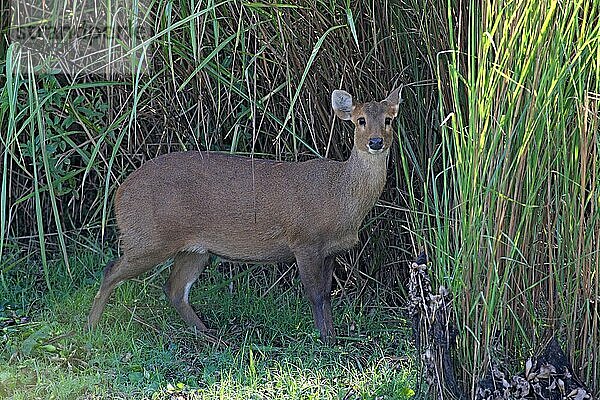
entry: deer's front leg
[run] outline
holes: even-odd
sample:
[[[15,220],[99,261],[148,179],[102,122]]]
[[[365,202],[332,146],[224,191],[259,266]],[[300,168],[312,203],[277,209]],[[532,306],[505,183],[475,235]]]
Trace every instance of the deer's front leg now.
[[[326,344],[331,345],[335,343],[335,334],[333,326],[331,303],[331,292],[334,257],[325,257],[313,254],[297,254],[296,257],[300,275],[304,290],[311,304],[313,316],[316,328],[319,330],[321,340]]]

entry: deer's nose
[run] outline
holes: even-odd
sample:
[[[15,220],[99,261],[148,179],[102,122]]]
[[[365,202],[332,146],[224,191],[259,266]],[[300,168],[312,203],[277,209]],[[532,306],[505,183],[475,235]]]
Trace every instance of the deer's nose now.
[[[368,147],[372,150],[381,150],[383,147],[383,142],[384,144],[383,138],[378,137],[374,137],[369,139]]]

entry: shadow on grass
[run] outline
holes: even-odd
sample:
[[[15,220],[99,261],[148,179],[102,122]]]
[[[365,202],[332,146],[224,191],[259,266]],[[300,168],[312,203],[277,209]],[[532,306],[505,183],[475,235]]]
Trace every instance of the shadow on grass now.
[[[300,286],[291,272],[289,279],[267,290],[262,276],[258,279],[252,274],[225,279],[224,266],[214,266],[202,276],[192,291],[192,302],[221,342],[211,342],[188,327],[170,306],[161,289],[165,274],[156,273],[143,280],[125,283],[116,290],[96,331],[88,333],[84,328],[91,301],[97,288],[102,263],[96,255],[83,253],[71,262],[74,279],[68,278],[59,262],[54,269],[54,293],[46,293],[42,282],[36,281],[36,266],[24,264],[2,275],[3,301],[0,305],[1,340],[4,344],[0,349],[0,398],[28,399],[41,398],[74,399],[141,398],[164,399],[246,399],[250,398],[337,399],[400,399],[412,397],[415,391],[416,368],[413,364],[409,327],[396,309],[353,304],[350,298],[335,297],[334,307],[339,338],[337,346],[327,347],[318,342],[318,332],[313,329],[309,306],[302,295]]]

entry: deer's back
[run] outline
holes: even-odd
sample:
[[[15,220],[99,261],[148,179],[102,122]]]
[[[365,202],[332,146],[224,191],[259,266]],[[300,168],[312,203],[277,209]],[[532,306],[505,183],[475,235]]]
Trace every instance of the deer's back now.
[[[173,253],[182,249],[205,250],[231,259],[259,261],[281,261],[293,259],[293,247],[308,242],[331,241],[326,236],[336,236],[344,225],[340,220],[340,204],[343,200],[336,186],[343,163],[324,159],[300,163],[291,163],[262,160],[217,153],[183,152],[164,155],[147,162],[128,177],[118,190],[116,200],[116,215],[125,248],[160,247],[165,251]],[[342,241],[348,241],[348,232],[339,232]]]

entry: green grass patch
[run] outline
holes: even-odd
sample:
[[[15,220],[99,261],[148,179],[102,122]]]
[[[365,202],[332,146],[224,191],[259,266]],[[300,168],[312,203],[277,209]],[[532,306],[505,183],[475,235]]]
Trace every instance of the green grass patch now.
[[[36,263],[23,258],[15,268],[1,273],[0,338],[4,344],[0,349],[0,398],[23,399],[110,399],[114,398],[191,399],[251,399],[268,398],[289,399],[400,399],[412,397],[417,392],[409,328],[396,309],[354,304],[349,296],[335,296],[334,311],[340,340],[336,346],[326,347],[318,341],[318,332],[313,328],[310,308],[293,273],[274,286],[275,278],[266,285],[264,279],[269,279],[270,267],[259,267],[239,276],[227,277],[227,265],[215,264],[202,275],[192,291],[192,301],[221,343],[212,342],[185,325],[170,305],[161,288],[166,274],[160,273],[164,266],[142,280],[127,282],[117,288],[96,331],[87,333],[85,326],[88,311],[98,286],[104,260],[89,251],[70,258],[71,279],[62,261],[50,263],[53,293],[47,292],[43,269]]]

